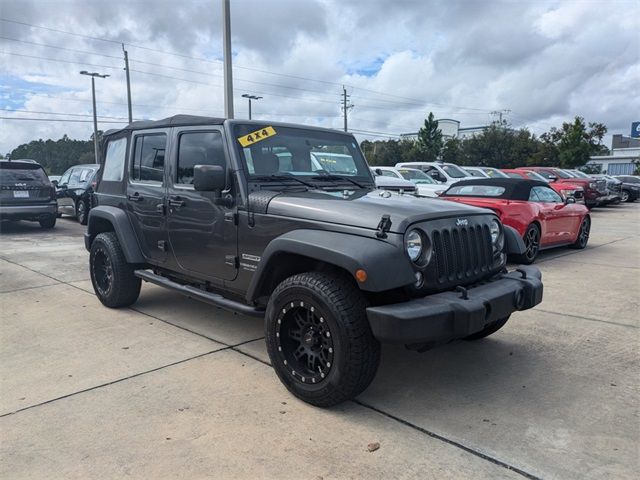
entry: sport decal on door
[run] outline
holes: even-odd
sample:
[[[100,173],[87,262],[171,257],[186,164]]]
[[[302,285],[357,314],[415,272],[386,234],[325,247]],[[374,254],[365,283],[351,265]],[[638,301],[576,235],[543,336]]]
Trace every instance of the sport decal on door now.
[[[270,137],[275,136],[276,132],[274,128],[270,126],[268,126],[258,130],[237,138],[242,147],[246,147]]]

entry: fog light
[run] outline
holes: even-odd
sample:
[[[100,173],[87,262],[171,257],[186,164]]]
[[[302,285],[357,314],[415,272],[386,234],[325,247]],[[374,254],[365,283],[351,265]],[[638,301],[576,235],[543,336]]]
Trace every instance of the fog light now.
[[[418,288],[422,287],[424,280],[423,274],[420,272],[416,272],[415,275],[416,281],[414,284],[415,287]]]

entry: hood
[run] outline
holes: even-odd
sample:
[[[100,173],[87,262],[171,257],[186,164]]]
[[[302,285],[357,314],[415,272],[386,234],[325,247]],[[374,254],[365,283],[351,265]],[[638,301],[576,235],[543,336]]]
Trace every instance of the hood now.
[[[308,219],[323,222],[347,225],[370,229],[376,229],[383,215],[389,214],[391,223],[390,232],[403,233],[409,225],[420,221],[451,217],[463,217],[475,215],[484,215],[491,213],[486,210],[466,205],[433,198],[422,198],[379,190],[368,191],[362,190],[345,192],[341,191],[336,192],[319,190],[302,192],[283,192],[273,197],[268,204],[266,213],[287,217]]]

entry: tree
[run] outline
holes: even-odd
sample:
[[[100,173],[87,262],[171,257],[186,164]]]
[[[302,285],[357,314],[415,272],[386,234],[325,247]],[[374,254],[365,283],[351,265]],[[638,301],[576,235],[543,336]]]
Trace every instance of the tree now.
[[[444,144],[442,135],[442,131],[438,127],[438,123],[431,111],[424,122],[424,126],[419,130],[416,145],[417,151],[421,156],[423,161],[434,161],[438,160],[441,154]]]
[[[442,150],[441,158],[443,162],[458,164],[469,164],[465,161],[464,154],[464,142],[460,139],[455,137],[446,141]]]
[[[71,139],[65,134],[63,137],[56,141],[49,139],[45,141],[41,139],[32,141],[28,143],[19,146],[9,153],[10,157],[14,159],[26,158],[35,160],[42,165],[49,174],[61,174],[70,166],[82,163],[94,163],[94,147],[92,141],[75,140]]]

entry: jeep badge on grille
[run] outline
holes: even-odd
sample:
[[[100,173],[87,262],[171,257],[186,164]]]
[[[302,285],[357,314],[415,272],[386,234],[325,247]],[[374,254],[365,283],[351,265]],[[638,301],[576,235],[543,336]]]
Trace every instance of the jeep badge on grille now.
[[[460,227],[461,226],[466,226],[468,225],[468,221],[467,219],[459,218],[456,221],[456,226]]]

